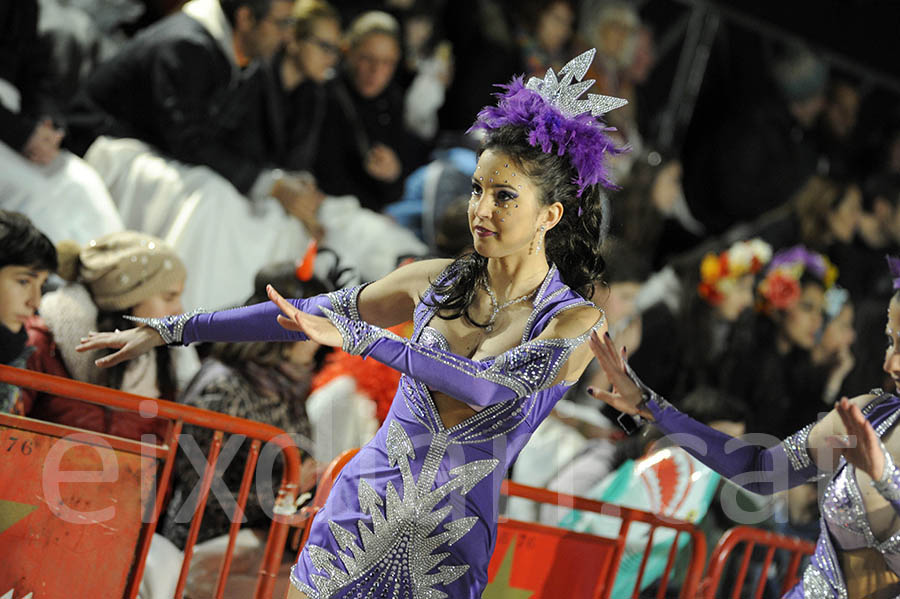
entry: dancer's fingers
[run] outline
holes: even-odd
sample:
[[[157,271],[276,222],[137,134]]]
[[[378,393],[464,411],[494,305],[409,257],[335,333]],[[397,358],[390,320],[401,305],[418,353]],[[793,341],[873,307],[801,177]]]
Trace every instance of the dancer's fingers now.
[[[288,316],[292,316],[293,312],[298,311],[296,307],[291,304],[270,284],[266,286],[266,291],[269,298],[280,309],[282,313]]]
[[[90,332],[87,336],[81,338],[75,349],[79,352],[91,351],[99,349],[120,348],[124,346],[125,342],[112,336],[107,333]]]
[[[100,368],[108,368],[114,366],[131,358],[127,352],[127,346],[114,353],[95,360],[95,365]]]

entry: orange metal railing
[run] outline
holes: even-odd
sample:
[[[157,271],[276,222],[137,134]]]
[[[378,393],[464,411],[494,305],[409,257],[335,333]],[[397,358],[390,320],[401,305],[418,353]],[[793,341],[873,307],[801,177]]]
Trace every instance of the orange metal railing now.
[[[169,485],[178,448],[178,441],[183,425],[202,427],[215,431],[207,457],[207,463],[202,476],[201,489],[185,549],[175,597],[182,598],[193,551],[210,490],[224,434],[238,434],[252,440],[229,533],[228,547],[218,573],[215,598],[221,598],[224,592],[242,514],[247,501],[261,443],[272,443],[280,449],[284,462],[282,479],[275,501],[274,517],[270,528],[254,594],[254,599],[270,599],[286,542],[290,523],[295,512],[300,482],[301,453],[285,431],[272,426],[163,400],[149,400],[155,403],[158,418],[169,419],[173,424],[163,445],[153,447],[151,455],[164,460],[150,517],[142,530],[125,597],[132,599],[137,596],[150,544]],[[138,413],[140,404],[146,402],[148,398],[41,373],[0,365],[0,381],[21,387]],[[49,432],[63,428],[53,424],[9,415],[0,415],[0,425],[15,422],[15,426],[41,432]],[[115,440],[114,447],[146,450],[146,445],[133,441],[122,439]]]
[[[714,599],[721,596],[717,591],[727,564],[739,545],[746,544],[730,597],[736,599],[743,596],[742,591],[750,564],[751,556],[755,547],[766,547],[761,572],[768,573],[774,558],[776,550],[783,550],[789,553],[789,560],[781,586],[779,596],[783,595],[797,583],[800,563],[805,555],[812,555],[816,545],[807,541],[746,526],[737,526],[727,531],[717,544],[709,561],[708,572],[701,585],[702,592],[701,596],[705,599]],[[763,595],[767,579],[765,575],[758,578],[753,596],[756,599],[760,599]]]
[[[568,506],[574,509],[608,515],[621,519],[620,529],[615,542],[615,552],[610,566],[603,577],[597,580],[596,597],[606,599],[610,597],[632,523],[641,522],[650,525],[650,530],[637,577],[630,597],[639,598],[641,584],[653,544],[654,533],[661,528],[677,531],[667,557],[667,562],[656,592],[657,599],[665,597],[677,556],[678,538],[685,533],[691,541],[691,555],[679,596],[683,599],[693,599],[696,595],[704,568],[706,553],[706,541],[704,535],[692,523],[635,509],[540,488],[531,487],[507,480],[502,485],[502,492],[507,495],[520,497],[543,503]]]

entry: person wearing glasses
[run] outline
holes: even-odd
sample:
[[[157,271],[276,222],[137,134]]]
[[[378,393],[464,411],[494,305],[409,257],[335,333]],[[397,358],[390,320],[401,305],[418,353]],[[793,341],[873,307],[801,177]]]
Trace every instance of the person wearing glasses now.
[[[333,6],[322,0],[301,0],[295,5],[293,34],[273,60],[273,69],[278,77],[284,103],[284,111],[288,134],[284,166],[296,171],[311,171],[322,129],[327,101],[324,83],[334,75],[334,71],[341,57],[341,38],[342,34],[340,16]]]
[[[358,16],[348,27],[345,61],[338,77],[328,84],[328,105],[324,128],[334,134],[323,137],[319,145],[314,171],[324,192],[334,195],[355,195],[363,207],[378,211],[401,196],[403,179],[416,167],[421,165],[428,154],[414,135],[405,129],[403,119],[404,93],[394,79],[402,51],[399,22],[389,14],[379,11],[369,11]]]

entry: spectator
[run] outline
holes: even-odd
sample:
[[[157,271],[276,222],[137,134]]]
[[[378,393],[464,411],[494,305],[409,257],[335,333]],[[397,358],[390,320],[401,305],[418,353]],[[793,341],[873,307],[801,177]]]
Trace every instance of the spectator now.
[[[623,190],[613,196],[613,209],[618,216],[614,227],[621,238],[647,257],[654,269],[660,269],[666,260],[695,246],[702,238],[704,231],[703,225],[692,215],[685,199],[682,183],[682,166],[678,159],[665,159],[660,152],[653,150],[635,159],[628,177],[623,183]]]
[[[40,302],[42,287],[50,273],[57,269],[56,250],[48,238],[35,227],[26,216],[17,213],[0,210],[0,364],[23,368],[33,348],[27,345],[27,334],[24,323],[36,313]],[[20,388],[0,382],[0,413],[13,412],[20,397]]]
[[[110,387],[147,397],[174,400],[176,396],[176,378],[172,349],[161,348],[130,364],[103,371],[94,365],[95,353],[76,353],[75,348],[86,330],[108,331],[132,328],[133,323],[124,316],[159,317],[182,312],[181,297],[186,277],[183,263],[159,238],[128,231],[104,236],[82,247],[71,242],[59,244],[59,275],[72,283],[44,296],[40,304],[40,316],[27,321],[28,342],[36,348],[26,361],[29,369]],[[165,433],[165,422],[133,412],[126,412],[42,392],[23,391],[21,410],[28,416],[79,428],[141,440],[145,434],[156,435],[160,443]]]
[[[523,6],[522,24],[523,30],[519,37],[519,44],[526,77],[533,76],[543,78],[548,68],[553,68],[556,73],[574,54],[571,47],[573,37],[576,11],[574,5],[568,0],[557,0],[550,2],[535,0]]]
[[[635,368],[642,367],[658,388],[668,391],[670,397],[683,397],[702,384],[716,389],[721,383],[722,359],[736,324],[747,311],[753,308],[755,302],[754,291],[756,275],[772,258],[772,246],[759,239],[738,241],[719,253],[707,252],[699,262],[692,261],[690,270],[682,279],[682,298],[677,309],[672,309],[662,300],[643,313],[644,331],[644,344],[631,358]]]
[[[122,51],[92,74],[72,111],[81,151],[89,148],[86,156],[107,181],[127,227],[165,238],[185,263],[193,281],[184,301],[189,308],[210,307],[210,297],[234,306],[252,292],[252,273],[271,261],[292,260],[303,253],[311,235],[322,235],[317,213],[323,197],[309,176],[300,176],[269,168],[283,152],[284,122],[277,99],[277,87],[266,61],[293,32],[292,2],[284,0],[190,0],[182,10],[154,24],[131,40]]]
[[[756,98],[749,108],[731,112],[734,116],[716,128],[714,133],[685,163],[685,180],[686,194],[693,210],[712,233],[719,233],[738,223],[752,221],[761,215],[786,203],[817,170],[820,156],[819,150],[811,135],[811,130],[824,107],[828,70],[824,63],[809,50],[802,47],[785,47],[774,57],[770,69],[776,93]]]
[[[833,177],[848,178],[857,176],[857,169],[859,145],[856,137],[859,112],[862,96],[859,87],[846,78],[833,78],[828,87],[825,106],[817,126],[818,143],[828,160],[828,174]]]
[[[403,123],[403,91],[392,82],[401,56],[400,28],[396,20],[385,12],[371,11],[361,15],[350,24],[347,34],[348,48],[344,68],[339,77],[328,84],[329,99],[324,128],[331,134],[321,139],[314,170],[324,191],[333,195],[355,195],[363,207],[379,211],[387,204],[401,198],[403,177],[420,164],[422,154],[414,137],[405,130]]]
[[[206,165],[229,180],[241,192],[248,193],[273,157],[280,122],[260,110],[260,96],[269,74],[261,61],[270,58],[290,34],[293,26],[292,2],[284,0],[192,0],[180,11],[142,31],[111,59],[98,67],[89,77],[70,113],[71,146],[82,155],[100,135],[139,139],[158,149],[162,154],[188,164]]]
[[[293,35],[282,50],[276,54],[273,63],[283,94],[287,134],[286,156],[282,162],[286,167],[295,171],[311,171],[319,144],[327,102],[324,84],[332,75],[341,55],[341,24],[339,15],[335,8],[323,0],[299,0],[294,9],[295,25]]]
[[[48,89],[53,87],[48,74],[50,57],[42,55],[37,33],[38,5],[36,0],[23,0],[5,3],[0,8],[0,208],[25,213],[55,242],[72,238],[84,243],[93,237],[123,229],[122,222],[103,182],[93,169],[68,151],[61,150],[60,145],[65,135],[59,113]]]
[[[454,61],[452,44],[447,39],[439,39],[440,31],[439,15],[444,3],[420,2],[416,3],[402,19],[405,56],[405,76],[410,79],[404,99],[404,123],[408,130],[427,143],[433,141],[437,135],[439,127],[438,112],[444,104],[447,90],[453,77]]]
[[[801,243],[817,251],[830,254],[839,247],[849,245],[856,235],[862,210],[862,194],[859,187],[852,183],[845,183],[826,177],[815,175],[810,177],[786,205],[767,214],[758,221],[760,235],[776,247],[785,247],[797,243]]]
[[[272,425],[293,434],[295,441],[306,454],[304,465],[314,477],[315,465],[308,457],[312,444],[312,433],[305,406],[313,374],[320,367],[323,356],[319,345],[310,340],[290,343],[217,343],[181,396],[184,404]],[[193,491],[201,479],[188,457],[210,446],[213,434],[211,429],[186,426],[183,433],[194,441],[181,443],[185,451],[179,453],[176,463],[172,497],[162,520],[162,534],[183,550],[197,504]],[[297,297],[309,297],[328,291],[315,277],[302,282],[296,276],[294,263],[280,263],[265,268],[257,274],[254,295],[247,300],[247,305],[268,301],[265,290],[267,283],[282,288]],[[229,533],[234,504],[217,495],[210,495],[197,541],[201,542]],[[251,487],[244,513],[244,527],[267,529],[271,518],[271,500],[268,504],[261,489]],[[219,476],[234,498],[239,488],[250,443],[245,439],[231,463]],[[272,474],[274,482],[280,479],[282,466],[279,460]]]
[[[813,420],[825,407],[822,401],[830,372],[813,364],[811,357],[823,319],[825,291],[832,286],[837,276],[837,269],[823,256],[799,245],[776,253],[757,288],[758,312],[745,315],[733,328],[734,333],[722,361],[721,386],[724,391],[743,400],[749,409],[748,432],[765,433],[782,438],[801,427],[797,423]]]
[[[824,391],[823,402],[829,410],[841,396],[847,378],[857,362],[851,349],[856,339],[854,324],[855,312],[854,305],[847,290],[836,285],[825,293],[824,323],[818,340],[812,352],[812,359],[815,364],[825,366],[832,374]]]

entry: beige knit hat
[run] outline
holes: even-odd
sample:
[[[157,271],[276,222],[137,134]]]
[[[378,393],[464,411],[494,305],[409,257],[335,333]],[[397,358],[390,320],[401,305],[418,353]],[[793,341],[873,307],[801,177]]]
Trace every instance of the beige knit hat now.
[[[72,242],[62,242],[57,246],[60,276],[70,281],[79,280],[87,286],[96,305],[103,311],[119,311],[131,308],[157,293],[164,292],[172,285],[181,283],[187,275],[184,264],[171,248],[158,238],[146,234],[130,231],[109,234],[91,241],[83,248]]]

